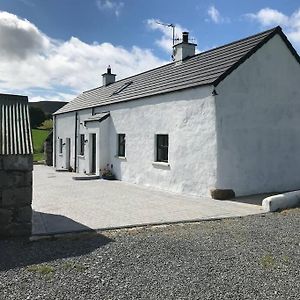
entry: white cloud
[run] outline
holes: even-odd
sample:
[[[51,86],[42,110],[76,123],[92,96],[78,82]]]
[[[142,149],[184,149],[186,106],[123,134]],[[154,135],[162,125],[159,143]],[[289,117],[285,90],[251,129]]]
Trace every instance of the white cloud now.
[[[231,20],[228,18],[224,18],[219,11],[213,4],[212,6],[210,6],[207,12],[207,13],[209,16],[211,21],[217,24],[226,23],[227,23]]]
[[[33,94],[33,93],[29,91],[30,92],[26,94],[29,98],[30,102],[49,101],[62,101],[67,102],[76,97],[77,95],[78,94],[66,93],[57,93],[54,95],[50,93],[48,94],[46,93],[42,96]]]
[[[256,13],[252,13],[246,14],[246,17],[257,22],[264,27],[269,26],[274,26],[278,25],[282,26],[290,40],[294,43],[297,48],[300,49],[300,8],[294,12],[289,16],[277,10],[270,8],[263,8]]]
[[[109,10],[114,11],[114,12],[117,17],[120,15],[121,11],[123,8],[124,7],[124,3],[123,2],[119,2],[110,0],[97,0],[96,3],[97,6],[99,10],[103,11],[105,10]]]
[[[282,24],[280,25],[285,25],[288,23],[289,19],[287,16],[280,12],[274,9],[268,8],[264,8],[255,13],[251,13],[247,14],[248,17],[252,19],[257,21],[264,26],[277,25]]]
[[[117,74],[117,80],[155,67],[165,63],[165,62],[154,56],[150,49],[145,49],[134,46],[130,49],[126,49],[120,46],[115,46],[110,43],[98,43],[88,44],[75,37],[73,37],[66,41],[60,41],[52,39],[43,33],[34,25],[27,20],[21,19],[15,15],[5,12],[0,12],[0,90],[4,92],[29,94],[33,97],[44,97],[55,100],[62,99],[67,99],[69,96],[90,88],[100,86],[102,82],[101,75],[106,69],[109,64],[112,66],[112,71]]]
[[[148,27],[152,30],[157,30],[161,32],[162,34],[161,38],[155,41],[156,44],[166,52],[171,54],[172,52],[173,41],[172,38],[172,28],[167,26],[161,25],[162,24],[167,24],[157,19],[148,19],[147,22]],[[175,24],[175,39],[178,40],[178,38],[182,38],[181,37],[182,32],[187,31],[189,30],[185,28],[178,24]],[[193,40],[194,44],[195,43],[197,41]]]
[[[0,12],[0,52],[1,56],[12,58],[12,57],[22,59],[33,53],[37,53],[42,51],[49,46],[50,40],[39,31],[37,27],[32,24],[26,19],[22,20],[16,16],[6,12]]]

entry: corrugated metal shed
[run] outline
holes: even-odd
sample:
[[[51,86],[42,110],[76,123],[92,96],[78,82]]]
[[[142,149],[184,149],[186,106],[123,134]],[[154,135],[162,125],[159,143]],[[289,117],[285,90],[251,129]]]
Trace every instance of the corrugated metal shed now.
[[[32,139],[29,114],[28,105],[28,98],[24,96],[5,94],[0,94],[0,155],[33,154]]]
[[[203,85],[213,85],[215,86],[261,47],[277,33],[281,36],[298,61],[299,57],[283,33],[279,26],[269,30],[246,38],[199,54],[192,57],[181,62],[174,62],[142,73],[116,82],[107,86],[100,87],[84,92],[56,112],[56,114],[120,102],[138,99],[154,95],[171,92]]]

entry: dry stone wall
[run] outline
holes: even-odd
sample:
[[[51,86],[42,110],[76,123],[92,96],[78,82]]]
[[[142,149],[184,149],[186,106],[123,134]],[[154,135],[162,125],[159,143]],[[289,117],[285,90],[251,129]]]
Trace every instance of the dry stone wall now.
[[[45,161],[46,165],[51,166],[53,166],[53,143],[50,141],[45,141],[44,144],[44,151]]]
[[[0,155],[0,237],[29,236],[31,235],[32,223],[32,178],[33,160],[32,155]]]

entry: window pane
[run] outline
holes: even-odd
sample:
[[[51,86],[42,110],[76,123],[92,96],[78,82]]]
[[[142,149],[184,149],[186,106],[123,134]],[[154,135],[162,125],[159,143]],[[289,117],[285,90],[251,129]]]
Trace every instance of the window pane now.
[[[59,139],[59,153],[62,153],[63,152],[63,148],[62,150],[63,146],[62,139]]]
[[[118,134],[118,156],[126,157],[125,156],[125,134]]]
[[[168,162],[168,135],[157,135],[157,161],[166,162]]]
[[[84,155],[85,138],[85,136],[86,135],[82,134],[80,136],[80,155]]]

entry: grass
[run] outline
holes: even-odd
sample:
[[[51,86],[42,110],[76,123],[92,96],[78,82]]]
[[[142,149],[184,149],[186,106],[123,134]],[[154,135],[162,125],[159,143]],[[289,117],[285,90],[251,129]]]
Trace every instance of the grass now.
[[[262,266],[266,268],[273,268],[275,265],[275,260],[273,256],[269,254],[267,254],[262,257],[260,261]]]
[[[62,267],[64,268],[62,269],[69,270],[75,270],[79,272],[82,272],[86,270],[87,268],[87,267],[81,264],[72,263],[68,262],[65,262]]]
[[[34,153],[33,156],[33,160],[37,162],[40,161],[44,160],[44,153]]]
[[[28,267],[27,266],[27,270],[30,272],[31,272],[46,276],[47,274],[48,276],[50,275],[54,272],[54,268],[52,266],[44,265],[33,265]]]
[[[49,130],[39,129],[32,129],[33,144],[34,152],[34,161],[39,161],[44,159],[43,148],[43,144],[49,133]]]

